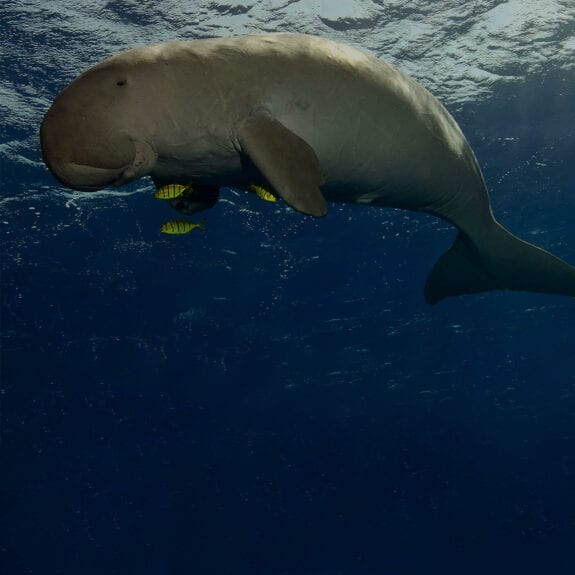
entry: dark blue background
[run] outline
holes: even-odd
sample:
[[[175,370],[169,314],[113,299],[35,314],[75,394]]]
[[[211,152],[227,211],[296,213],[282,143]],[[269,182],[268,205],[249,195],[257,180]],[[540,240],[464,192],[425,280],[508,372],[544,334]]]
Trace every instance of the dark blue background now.
[[[226,192],[227,199],[207,214],[207,232],[183,237],[162,237],[157,230],[173,213],[148,193],[85,200],[66,197],[44,169],[9,162],[2,166],[3,197],[17,198],[3,204],[2,271],[1,505],[0,546],[2,572],[8,575],[165,573],[311,575],[550,573],[559,575],[575,573],[575,307],[571,299],[534,294],[493,293],[454,299],[429,308],[421,296],[426,273],[455,236],[450,226],[428,216],[354,206],[332,206],[328,218],[314,222],[281,206]],[[497,91],[491,100],[452,109],[475,149],[491,190],[496,215],[512,230],[575,263],[574,74],[546,77]],[[19,135],[5,132],[6,142]]]

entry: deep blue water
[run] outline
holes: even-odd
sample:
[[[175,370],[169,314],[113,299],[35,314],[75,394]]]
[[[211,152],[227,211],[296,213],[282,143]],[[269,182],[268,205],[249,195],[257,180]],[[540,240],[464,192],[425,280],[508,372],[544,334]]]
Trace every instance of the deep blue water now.
[[[2,246],[2,326],[0,572],[7,575],[185,574],[328,575],[538,573],[565,575],[575,572],[575,304],[567,298],[522,293],[493,293],[457,298],[429,308],[421,295],[427,272],[455,235],[453,229],[432,217],[356,206],[334,206],[326,219],[314,222],[281,207],[226,192],[228,200],[207,213],[207,232],[183,237],[160,237],[159,226],[173,214],[148,193],[83,200],[64,195],[45,169],[7,162],[2,168],[3,198],[17,198],[4,206]],[[451,108],[479,156],[499,220],[517,233],[575,262],[575,178],[572,165],[575,149],[575,74],[567,72],[496,90],[491,99]],[[18,136],[4,131],[5,142]]]

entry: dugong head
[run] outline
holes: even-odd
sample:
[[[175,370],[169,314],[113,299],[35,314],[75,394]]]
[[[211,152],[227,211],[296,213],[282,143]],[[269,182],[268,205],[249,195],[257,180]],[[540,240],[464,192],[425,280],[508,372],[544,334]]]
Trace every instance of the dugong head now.
[[[57,96],[44,118],[40,132],[41,145],[44,161],[56,178],[67,187],[84,191],[95,191],[110,185],[120,185],[148,174],[156,163],[156,156],[150,143],[151,123],[150,111],[145,101],[145,87],[142,83],[142,73],[135,74],[133,69],[120,59],[111,58],[86,71]]]

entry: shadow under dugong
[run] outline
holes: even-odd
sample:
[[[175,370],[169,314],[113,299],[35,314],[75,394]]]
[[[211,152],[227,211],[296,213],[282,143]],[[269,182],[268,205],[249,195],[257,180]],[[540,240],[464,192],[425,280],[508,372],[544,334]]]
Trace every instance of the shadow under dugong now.
[[[432,304],[449,296],[499,289],[510,289],[575,296],[575,268],[549,253],[511,235],[494,219],[482,174],[470,146],[452,116],[426,89],[392,66],[351,47],[313,36],[292,34],[269,34],[160,44],[130,50],[107,59],[83,73],[54,100],[41,125],[41,141],[44,161],[59,181],[73,189],[92,191],[150,176],[158,187],[166,183],[192,184],[196,192],[173,205],[187,214],[215,205],[220,185],[246,190],[250,184],[262,185],[301,213],[322,217],[327,211],[326,201],[394,207],[431,213],[455,225],[460,232],[450,249],[438,259],[426,282],[425,297]]]

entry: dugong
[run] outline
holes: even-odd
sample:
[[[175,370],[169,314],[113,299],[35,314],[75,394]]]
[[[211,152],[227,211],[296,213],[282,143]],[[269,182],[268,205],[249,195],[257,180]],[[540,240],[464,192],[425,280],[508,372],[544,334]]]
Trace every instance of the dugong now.
[[[167,183],[191,184],[195,191],[187,201],[175,202],[175,207],[189,214],[216,204],[220,186],[247,189],[250,184],[264,186],[298,212],[318,217],[327,214],[326,201],[401,208],[434,214],[456,226],[459,232],[452,246],[438,259],[426,282],[424,294],[431,305],[449,296],[499,289],[519,290],[575,296],[575,268],[547,252],[513,236],[494,219],[484,180],[474,153],[454,119],[431,93],[393,66],[349,46],[314,36],[294,34],[264,34],[150,45],[120,53],[85,71],[55,98],[41,125],[41,143],[44,161],[56,178],[70,189],[93,191],[150,176],[158,188]]]

